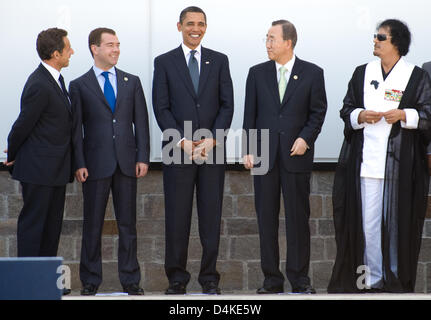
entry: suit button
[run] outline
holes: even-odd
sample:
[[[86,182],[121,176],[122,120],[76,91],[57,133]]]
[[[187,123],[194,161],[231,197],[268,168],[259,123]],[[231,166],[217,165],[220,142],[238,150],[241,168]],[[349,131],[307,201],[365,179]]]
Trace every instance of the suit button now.
[[[283,118],[283,116],[281,115],[279,115],[279,118]]]
[[[200,104],[198,104],[195,106],[199,108],[200,106]]]
[[[115,135],[113,135],[113,139],[115,139]]]
[[[113,123],[116,123],[116,119],[113,119]]]

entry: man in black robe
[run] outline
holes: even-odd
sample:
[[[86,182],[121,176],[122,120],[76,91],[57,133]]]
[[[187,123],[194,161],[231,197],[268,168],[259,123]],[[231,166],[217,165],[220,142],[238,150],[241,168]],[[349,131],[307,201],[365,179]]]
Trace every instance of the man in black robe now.
[[[417,265],[420,248],[423,224],[426,211],[429,180],[426,149],[431,137],[431,82],[427,73],[418,67],[410,66],[402,58],[407,54],[410,43],[410,33],[406,25],[398,20],[386,20],[380,24],[374,42],[374,54],[380,58],[378,66],[380,74],[371,72],[371,66],[374,62],[357,67],[349,84],[348,89],[340,115],[345,124],[344,133],[345,137],[340,154],[335,176],[333,194],[333,205],[337,252],[334,268],[328,288],[328,293],[381,291],[388,292],[414,292]],[[364,198],[362,192],[365,162],[375,157],[369,154],[368,144],[374,144],[366,133],[368,129],[378,125],[387,128],[387,136],[382,147],[383,155],[380,159],[383,174],[381,194],[377,202],[380,206],[377,242],[381,249],[374,251],[380,254],[380,278],[375,287],[364,284],[364,272],[368,271],[366,249],[368,245],[372,245],[367,237],[363,206]],[[367,107],[370,103],[369,95],[373,95],[380,88],[384,90],[381,99],[383,106],[395,101],[398,107],[391,110],[379,110],[380,105],[374,111]],[[404,90],[393,90],[390,82],[399,84],[405,81]],[[408,127],[409,118],[413,114],[416,118],[413,126]]]

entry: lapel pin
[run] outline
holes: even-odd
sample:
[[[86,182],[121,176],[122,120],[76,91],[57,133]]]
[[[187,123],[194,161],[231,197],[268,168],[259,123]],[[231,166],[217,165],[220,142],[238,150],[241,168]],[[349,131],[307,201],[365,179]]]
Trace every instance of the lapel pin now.
[[[204,63],[208,64],[211,62],[207,61]]]
[[[293,77],[294,80],[297,80],[298,78],[297,74],[296,76],[295,74]]]
[[[124,77],[124,81],[128,82],[126,81],[128,81],[128,77]]]

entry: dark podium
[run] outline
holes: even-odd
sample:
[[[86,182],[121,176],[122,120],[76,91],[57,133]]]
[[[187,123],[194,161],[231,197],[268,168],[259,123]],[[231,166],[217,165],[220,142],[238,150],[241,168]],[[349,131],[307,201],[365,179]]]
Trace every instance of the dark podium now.
[[[62,257],[22,257],[20,258],[0,258],[0,300],[60,300],[62,296],[63,287],[62,283],[63,279]]]

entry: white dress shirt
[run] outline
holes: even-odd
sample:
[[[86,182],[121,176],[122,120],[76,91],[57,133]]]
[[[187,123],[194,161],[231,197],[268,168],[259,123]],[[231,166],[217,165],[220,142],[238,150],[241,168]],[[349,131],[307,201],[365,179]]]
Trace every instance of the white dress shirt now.
[[[42,61],[41,60],[42,65],[47,69],[59,86],[61,90],[61,84],[59,80],[60,74],[60,72],[56,69],[53,67]]]
[[[194,55],[198,63],[198,68],[200,74],[201,60],[201,53],[202,47],[200,43],[197,48],[193,49],[196,50],[196,51]],[[191,53],[190,55],[190,53],[192,49],[188,48],[183,42],[182,45],[181,44],[183,50],[186,62],[186,65],[188,65]]]
[[[294,54],[293,56],[284,66],[286,70],[285,74],[286,80],[286,84],[288,84],[291,73],[296,59]],[[283,65],[280,64],[276,62],[277,78],[277,83],[279,83],[281,75],[280,73],[280,69]]]

